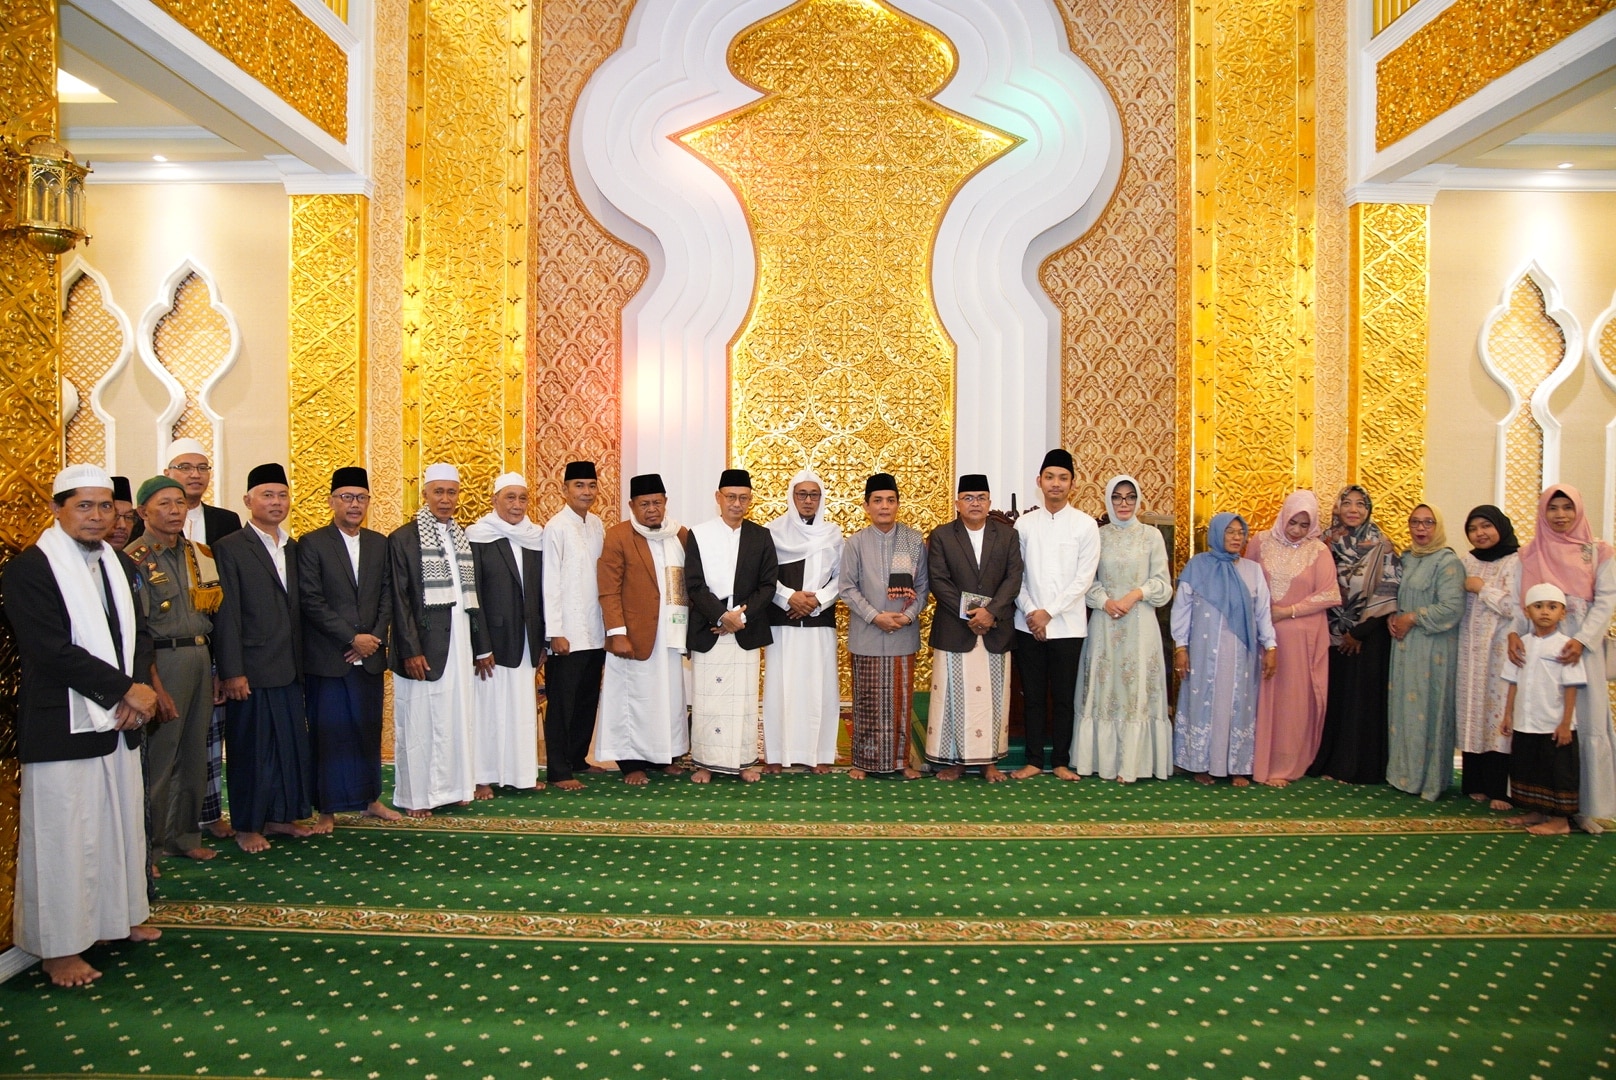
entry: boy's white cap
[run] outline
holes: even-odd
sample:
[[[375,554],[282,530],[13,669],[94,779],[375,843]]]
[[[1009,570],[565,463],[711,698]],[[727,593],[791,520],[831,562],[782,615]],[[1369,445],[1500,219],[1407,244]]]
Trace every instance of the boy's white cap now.
[[[1524,605],[1530,605],[1537,602],[1550,601],[1556,602],[1564,606],[1565,602],[1565,595],[1560,588],[1551,583],[1544,582],[1533,586],[1527,590],[1523,601]]]

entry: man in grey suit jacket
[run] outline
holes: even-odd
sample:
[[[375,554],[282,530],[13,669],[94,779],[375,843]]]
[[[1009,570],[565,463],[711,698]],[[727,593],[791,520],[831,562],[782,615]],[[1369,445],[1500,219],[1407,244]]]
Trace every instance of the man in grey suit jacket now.
[[[937,602],[929,642],[934,652],[932,691],[927,723],[926,757],[938,767],[938,780],[957,780],[968,766],[982,766],[984,779],[994,783],[1008,778],[996,764],[1008,753],[1009,675],[1006,654],[1015,645],[1013,616],[1024,573],[1019,542],[1014,528],[990,517],[991,499],[986,475],[970,474],[960,478],[956,501],[957,519],[933,530],[928,542],[929,585]]]
[[[381,745],[386,642],[393,612],[386,536],[363,527],[370,501],[367,471],[356,466],[334,471],[328,500],[333,516],[330,524],[307,533],[297,543],[298,556],[305,702],[314,754],[316,833],[332,832],[336,812],[355,812],[389,821],[402,816],[381,802]]]
[[[237,843],[247,853],[261,852],[270,846],[265,834],[305,837],[312,831],[296,822],[311,815],[312,766],[301,681],[301,633],[297,544],[281,525],[291,506],[286,470],[279,463],[256,466],[249,474],[245,503],[250,515],[249,526],[223,538],[213,550],[224,596],[213,625],[214,661],[226,695],[226,784]]]

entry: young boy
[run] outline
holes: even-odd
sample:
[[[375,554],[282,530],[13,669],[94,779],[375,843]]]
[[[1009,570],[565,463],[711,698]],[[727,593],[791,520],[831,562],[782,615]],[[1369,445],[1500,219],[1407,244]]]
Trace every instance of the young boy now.
[[[1575,708],[1578,687],[1587,684],[1583,662],[1561,663],[1559,658],[1568,638],[1558,630],[1565,613],[1564,593],[1552,584],[1540,583],[1527,591],[1523,605],[1534,632],[1525,641],[1526,659],[1519,669],[1506,663],[1500,675],[1509,683],[1502,733],[1513,736],[1510,770],[1512,802],[1528,813],[1509,819],[1509,824],[1523,825],[1534,835],[1562,835],[1570,832],[1569,819],[1579,813],[1580,764],[1575,732]]]

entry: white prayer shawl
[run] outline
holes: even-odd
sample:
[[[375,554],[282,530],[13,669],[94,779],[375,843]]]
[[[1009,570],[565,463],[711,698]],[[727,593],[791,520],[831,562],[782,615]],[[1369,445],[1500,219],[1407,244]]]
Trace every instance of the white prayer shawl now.
[[[683,660],[686,608],[667,604],[666,585],[669,565],[683,566],[683,549],[677,538],[677,526],[670,524],[648,537],[658,586],[665,602],[650,657],[646,661],[606,654],[595,755],[598,760],[640,760],[667,764],[690,750]],[[675,624],[669,616],[676,610],[681,621]],[[646,536],[647,532],[635,522],[635,530]],[[659,534],[665,530],[669,534],[665,540]]]
[[[69,614],[72,643],[133,678],[135,617],[132,593],[126,575],[116,561],[117,553],[103,542],[100,553],[87,562],[83,548],[55,523],[40,536],[37,544],[47,558]],[[112,712],[69,688],[70,731],[74,734],[114,731],[117,721]],[[123,661],[120,665],[103,604],[100,564],[106,566],[111,601],[117,613],[121,632]]]
[[[834,764],[841,720],[837,662],[838,650],[836,628],[775,626],[773,643],[766,647],[763,702],[765,761],[784,766]]]
[[[537,705],[534,667],[525,642],[522,662],[514,668],[495,665],[491,679],[474,679],[476,712],[475,780],[479,784],[497,784],[522,789],[533,788],[537,782]]]
[[[645,539],[652,553],[658,588],[662,601],[657,641],[682,652],[686,648],[688,621],[688,600],[684,584],[685,552],[678,535],[681,525],[668,516],[658,529],[652,530],[631,519],[630,524],[637,533]],[[675,588],[670,591],[670,583],[676,580]]]
[[[704,579],[708,589],[729,608],[732,603],[741,528],[731,529],[720,516],[692,528],[700,552]]]
[[[395,759],[395,803],[406,809],[428,809],[471,800],[475,789],[473,726],[476,707],[470,617],[463,606],[457,605],[450,610],[450,635],[445,671],[435,682],[394,677]],[[445,561],[452,575],[447,587],[460,591],[460,562]]]
[[[768,524],[780,565],[804,561],[803,591],[814,593],[822,599],[821,609],[835,602],[837,587],[836,581],[844,539],[839,526],[827,518],[823,502],[812,523],[804,522],[791,503],[790,495],[800,483],[813,482],[824,491],[824,485],[812,470],[804,470],[795,475],[788,490],[788,511]]]
[[[508,523],[493,512],[488,512],[465,530],[468,541],[475,543],[489,543],[502,538],[510,540],[515,546],[535,551],[543,551],[544,529],[524,516],[517,524]]]

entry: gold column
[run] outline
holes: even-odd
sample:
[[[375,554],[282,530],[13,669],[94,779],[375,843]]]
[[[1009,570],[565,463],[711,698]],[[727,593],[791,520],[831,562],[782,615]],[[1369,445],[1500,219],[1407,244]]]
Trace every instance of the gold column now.
[[[523,410],[526,320],[527,178],[532,11],[526,0],[410,0],[406,148],[403,398],[403,511],[412,515],[419,506],[420,473],[434,460],[446,460],[460,467],[470,515],[490,503],[492,481],[502,470],[523,468]]]
[[[1349,481],[1363,485],[1376,503],[1375,518],[1388,535],[1401,544],[1407,540],[1407,515],[1424,495],[1426,446],[1425,414],[1427,395],[1428,341],[1428,207],[1422,205],[1358,204],[1351,208],[1352,243],[1348,467]],[[1333,493],[1320,493],[1322,501]]]
[[[59,286],[55,263],[12,233],[0,233],[0,566],[33,542],[50,519],[50,482],[60,466]],[[0,135],[19,144],[36,135],[57,136],[56,78],[58,29],[57,0],[9,0],[0,7]],[[9,624],[0,619],[0,946],[10,945],[18,833],[19,768],[16,758],[15,726],[20,667]],[[9,187],[0,184],[0,213],[9,212]]]
[[[1267,525],[1290,489],[1312,485],[1314,432],[1316,201],[1315,197],[1314,4],[1308,0],[1213,0],[1191,6],[1188,21],[1190,135],[1189,200],[1191,339],[1185,377],[1190,410],[1189,519],[1198,537],[1215,511],[1239,511],[1256,527]]]
[[[327,523],[330,518],[325,497],[334,468],[367,463],[365,326],[368,256],[368,200],[361,194],[291,196],[289,394],[290,467],[294,504],[290,529],[299,534]]]

